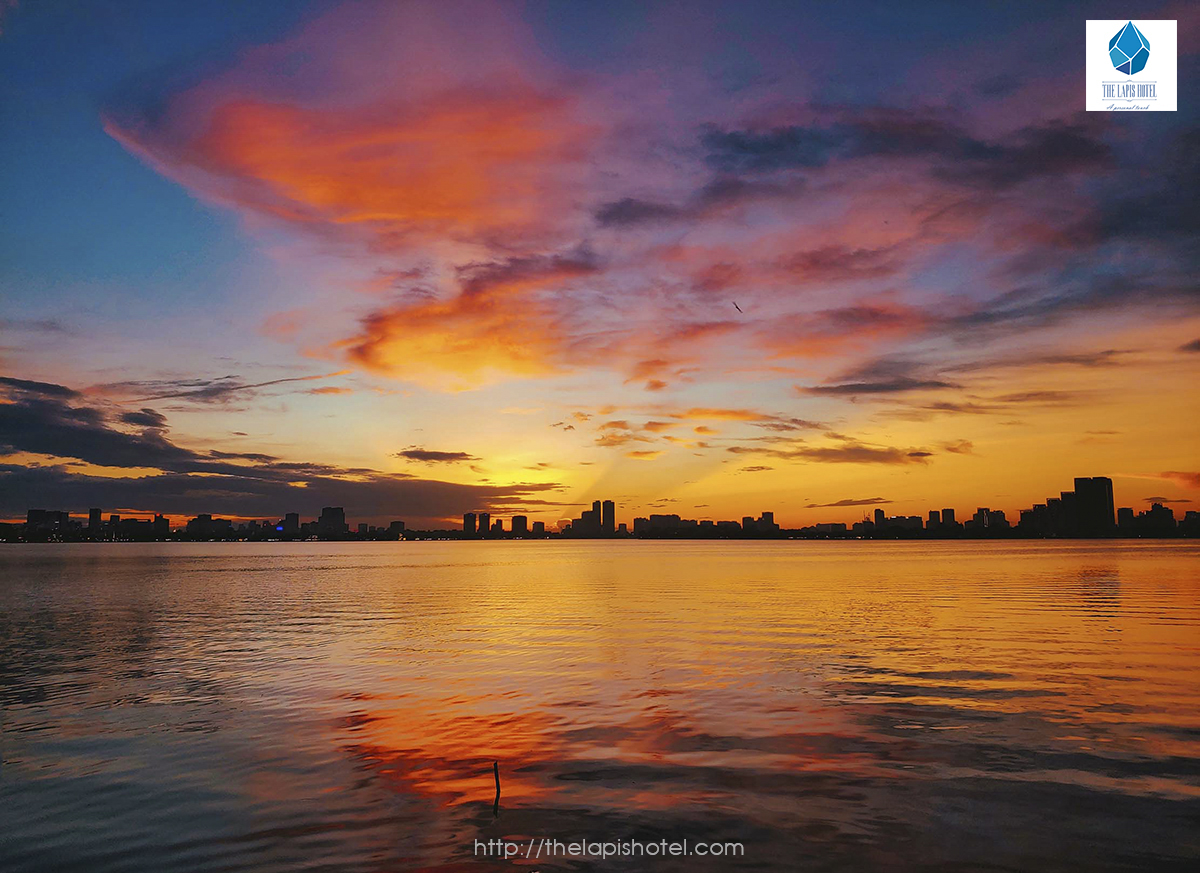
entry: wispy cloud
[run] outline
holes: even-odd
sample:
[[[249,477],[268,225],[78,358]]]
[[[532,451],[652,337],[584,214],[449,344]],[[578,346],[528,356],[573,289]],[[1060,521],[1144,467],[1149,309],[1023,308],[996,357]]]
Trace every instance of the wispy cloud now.
[[[874,505],[891,503],[893,501],[879,497],[874,497],[872,498],[844,498],[833,502],[823,503],[812,503],[806,504],[806,508],[823,508],[846,507]]]
[[[432,450],[414,446],[395,453],[395,456],[403,459],[427,463],[454,463],[479,460],[477,457],[461,451],[448,451]]]

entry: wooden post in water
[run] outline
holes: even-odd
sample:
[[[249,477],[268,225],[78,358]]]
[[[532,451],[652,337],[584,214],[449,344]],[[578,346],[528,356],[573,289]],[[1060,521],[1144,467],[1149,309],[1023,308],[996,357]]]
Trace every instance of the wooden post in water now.
[[[493,771],[495,783],[495,796],[493,810],[494,817],[498,816],[500,793],[500,781],[498,765],[498,761],[493,761]]]

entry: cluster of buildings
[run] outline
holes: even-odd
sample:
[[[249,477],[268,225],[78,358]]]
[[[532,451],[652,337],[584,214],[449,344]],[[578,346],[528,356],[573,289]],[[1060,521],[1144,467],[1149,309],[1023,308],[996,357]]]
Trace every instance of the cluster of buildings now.
[[[489,512],[468,512],[463,515],[463,524],[460,538],[502,538],[506,537],[527,538],[540,538],[548,536],[544,521],[534,521],[531,527],[527,515],[515,515],[511,517],[509,530],[505,531],[502,519],[492,519]]]
[[[158,513],[151,519],[123,518],[118,514],[111,514],[105,519],[101,508],[90,508],[86,523],[72,518],[69,512],[57,510],[28,509],[24,531],[29,539],[48,540],[62,538],[97,541],[114,541],[166,539],[170,533],[169,519]]]
[[[384,528],[361,523],[354,528],[347,524],[343,507],[324,507],[318,519],[302,523],[298,513],[289,513],[277,521],[268,520],[241,522],[201,514],[191,519],[182,527],[172,529],[168,518],[158,513],[151,519],[122,518],[114,513],[104,520],[101,508],[90,508],[87,522],[74,518],[67,511],[29,509],[25,525],[7,525],[0,529],[0,539],[48,542],[52,541],[103,542],[121,541],[310,540],[399,540],[405,533],[405,522],[394,521]]]
[[[772,512],[726,521],[685,519],[675,514],[654,514],[634,519],[632,530],[616,520],[616,506],[613,500],[596,501],[577,518],[562,524],[557,531],[548,530],[542,521],[529,522],[528,515],[511,515],[509,527],[486,511],[465,512],[460,530],[412,531],[398,519],[383,527],[360,523],[351,528],[343,507],[324,507],[317,518],[303,523],[298,513],[288,513],[280,520],[233,521],[202,513],[175,529],[161,513],[152,519],[126,518],[113,514],[105,518],[100,508],[90,508],[86,522],[60,510],[29,509],[25,524],[0,524],[0,540],[42,542],[53,541],[370,540],[543,538],[553,536],[569,538],[647,538],[710,539],[733,538],[917,538],[934,539],[1002,537],[1063,538],[1200,536],[1200,512],[1190,511],[1179,521],[1171,508],[1158,503],[1138,513],[1126,506],[1115,510],[1112,480],[1106,477],[1076,477],[1073,488],[1023,511],[1014,526],[1002,511],[982,507],[966,520],[958,522],[954,508],[929,511],[927,516],[887,516],[881,508],[856,523],[830,522],[794,529],[781,529]]]
[[[1003,511],[980,506],[972,517],[959,523],[954,509],[930,510],[926,520],[919,516],[886,516],[882,509],[876,509],[873,516],[853,524],[825,523],[799,529],[794,535],[805,537],[864,538],[986,538],[990,537],[1069,538],[1200,536],[1200,512],[1190,511],[1178,522],[1172,510],[1158,503],[1137,514],[1130,508],[1115,509],[1112,479],[1105,477],[1079,477],[1074,479],[1074,490],[1063,492],[1020,512],[1018,523],[1013,525]]]
[[[649,538],[743,538],[782,536],[783,532],[775,521],[773,512],[762,512],[758,520],[748,515],[740,521],[725,521],[685,519],[675,514],[652,514],[647,518],[635,518],[633,533],[634,537]]]
[[[542,522],[534,522],[531,528],[525,515],[512,516],[510,528],[505,530],[502,519],[492,519],[487,512],[470,512],[463,515],[462,538],[538,538],[554,535],[559,537],[583,539],[614,538],[711,538],[779,535],[782,531],[770,512],[765,512],[757,519],[747,516],[741,522],[686,519],[674,514],[658,514],[635,518],[632,531],[623,523],[616,522],[616,506],[613,500],[597,500],[577,518],[562,524],[556,533],[547,531]]]

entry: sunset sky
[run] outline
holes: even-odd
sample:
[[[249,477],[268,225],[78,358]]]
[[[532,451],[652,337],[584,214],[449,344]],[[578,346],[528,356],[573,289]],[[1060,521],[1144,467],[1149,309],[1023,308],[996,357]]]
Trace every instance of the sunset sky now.
[[[1014,513],[1091,475],[1111,475],[1118,505],[1145,509],[1152,498],[1200,509],[1200,205],[1200,143],[1195,94],[1200,23],[1197,4],[405,3],[0,2],[0,517],[22,517],[27,507],[266,518],[343,504],[351,521],[399,519],[426,527],[477,509],[557,523],[596,499],[615,499],[620,522],[655,511],[722,520],[773,509],[784,526],[956,507],[961,517],[984,505]],[[1083,113],[1084,19],[1130,16],[1179,20],[1179,112]]]

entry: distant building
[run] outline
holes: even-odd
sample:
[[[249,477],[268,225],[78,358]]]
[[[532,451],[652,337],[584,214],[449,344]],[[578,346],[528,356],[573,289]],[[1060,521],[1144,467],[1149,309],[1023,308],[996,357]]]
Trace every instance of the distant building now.
[[[1074,478],[1079,534],[1083,536],[1096,537],[1111,535],[1114,531],[1114,500],[1112,480],[1106,477]]]
[[[540,537],[545,535],[545,523],[542,521],[535,521],[532,525],[532,535]]]
[[[611,500],[604,500],[601,505],[601,511],[600,515],[601,525],[601,532],[605,535],[611,535],[615,533],[615,503]]]
[[[596,536],[600,530],[600,516],[596,509],[582,511],[580,518],[572,526],[577,535]]]
[[[478,536],[483,537],[489,535],[491,523],[490,518],[490,513],[486,512],[478,512],[477,531]]]
[[[345,519],[345,510],[341,507],[323,507],[317,523],[318,534],[326,538],[338,538],[346,535],[349,529]]]
[[[511,531],[514,536],[525,536],[529,533],[528,526],[528,520],[527,516],[521,515],[512,516],[511,523]]]
[[[476,514],[472,512],[468,512],[463,514],[463,524],[462,529],[464,536],[470,537],[476,535],[476,522],[477,524]]]
[[[1127,534],[1132,533],[1135,525],[1135,516],[1133,508],[1124,507],[1117,510],[1117,524],[1120,531]]]
[[[232,522],[227,519],[213,518],[212,514],[200,514],[186,523],[185,530],[188,537],[196,539],[224,539],[229,537],[233,532]],[[127,523],[122,522],[118,528],[123,531],[128,529]]]

